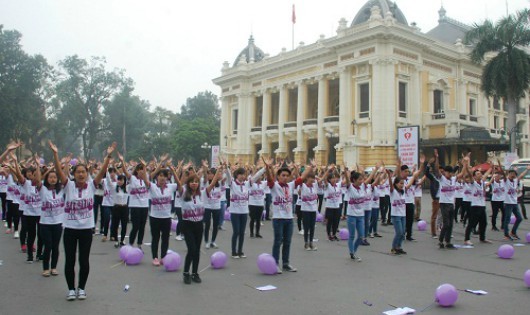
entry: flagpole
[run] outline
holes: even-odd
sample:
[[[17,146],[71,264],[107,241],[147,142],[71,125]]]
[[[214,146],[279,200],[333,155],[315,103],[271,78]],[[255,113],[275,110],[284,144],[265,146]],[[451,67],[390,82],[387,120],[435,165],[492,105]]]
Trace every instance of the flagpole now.
[[[296,21],[295,6],[295,5],[293,2],[292,9],[292,41],[292,50],[294,50],[294,29]]]

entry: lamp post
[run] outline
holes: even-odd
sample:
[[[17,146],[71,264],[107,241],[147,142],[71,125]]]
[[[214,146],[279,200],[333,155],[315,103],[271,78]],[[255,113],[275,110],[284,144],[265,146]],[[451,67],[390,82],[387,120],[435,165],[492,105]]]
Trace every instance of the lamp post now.
[[[517,126],[515,126],[510,129],[511,130],[502,129],[503,133],[504,131],[505,140],[509,141],[509,152],[512,153],[516,151],[517,147],[517,137],[518,133]],[[514,141],[514,136],[516,137]],[[506,136],[507,134],[507,138]]]
[[[209,162],[210,163],[209,159],[209,155],[208,153],[211,148],[211,146],[208,142],[204,142],[201,146],[201,148],[206,150],[206,152],[207,158],[206,158]]]

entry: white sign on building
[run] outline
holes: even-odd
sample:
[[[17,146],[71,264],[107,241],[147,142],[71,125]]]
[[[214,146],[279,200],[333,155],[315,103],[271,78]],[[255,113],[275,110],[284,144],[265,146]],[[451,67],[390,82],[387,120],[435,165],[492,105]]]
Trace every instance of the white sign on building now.
[[[220,146],[218,145],[216,145],[211,147],[211,167],[215,168],[219,167],[219,158]]]
[[[413,165],[418,165],[419,159],[420,148],[419,147],[419,126],[410,126],[406,127],[398,127],[398,137],[397,141],[398,151],[398,155],[403,164],[404,165],[408,165],[411,169]]]

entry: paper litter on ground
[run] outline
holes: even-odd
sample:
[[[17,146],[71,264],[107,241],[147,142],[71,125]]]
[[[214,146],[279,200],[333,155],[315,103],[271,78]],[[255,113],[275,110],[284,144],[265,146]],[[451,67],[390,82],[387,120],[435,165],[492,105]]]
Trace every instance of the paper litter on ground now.
[[[401,308],[397,308],[393,310],[388,310],[390,311],[383,312],[383,314],[388,315],[400,315],[413,314],[417,311],[413,309],[408,307],[403,307]]]
[[[471,245],[461,245],[455,244],[454,247],[457,248],[470,249],[475,248]]]
[[[278,288],[272,285],[264,285],[266,286],[256,287],[257,290],[262,291],[269,291],[277,289]]]
[[[513,246],[518,247],[523,247],[527,245],[520,243],[516,243],[514,244],[513,245]]]
[[[478,295],[487,295],[488,293],[488,292],[481,290],[477,290],[465,289],[465,293],[466,292]]]

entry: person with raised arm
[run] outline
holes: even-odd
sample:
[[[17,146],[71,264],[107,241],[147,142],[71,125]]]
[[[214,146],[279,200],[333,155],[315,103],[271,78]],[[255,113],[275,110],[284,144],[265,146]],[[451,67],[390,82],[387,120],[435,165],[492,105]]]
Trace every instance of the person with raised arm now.
[[[94,195],[97,185],[99,185],[110,162],[111,157],[117,145],[115,142],[107,148],[107,154],[102,167],[93,180],[89,180],[88,167],[84,164],[76,164],[73,169],[73,180],[70,180],[62,170],[57,147],[49,140],[49,145],[54,155],[55,167],[58,176],[61,182],[64,186],[65,202],[64,233],[63,237],[65,256],[65,276],[68,287],[67,301],[71,301],[77,299],[83,300],[87,298],[85,288],[90,269],[89,259],[92,241],[92,230],[95,226],[93,215]],[[79,254],[79,280],[76,292],[75,281],[75,263],[77,251]]]
[[[402,249],[402,244],[405,237],[406,215],[406,194],[408,189],[409,191],[420,174],[419,170],[413,173],[411,180],[405,185],[405,181],[401,176],[397,176],[392,180],[391,172],[387,169],[388,177],[388,181],[390,188],[390,195],[392,211],[392,219],[395,232],[392,244],[391,254],[398,255],[408,254]]]
[[[206,249],[213,248],[219,248],[215,241],[216,241],[219,225],[221,210],[221,198],[224,193],[224,183],[220,180],[216,180],[216,182],[212,189],[205,195],[204,204],[205,202],[204,227],[204,239]],[[203,176],[201,183],[201,187],[206,187],[211,184],[217,172],[216,168],[209,169],[207,160],[202,162]],[[212,226],[211,240],[209,237],[209,233],[211,224]]]
[[[520,238],[517,234],[517,230],[519,226],[522,221],[522,216],[518,207],[517,198],[517,190],[519,187],[519,183],[521,179],[525,176],[530,169],[530,165],[528,165],[526,169],[518,175],[516,170],[508,170],[506,178],[504,181],[505,192],[504,209],[504,220],[503,224],[505,240],[519,240]],[[510,232],[509,228],[510,222],[512,213],[515,216],[516,220]]]
[[[125,173],[127,166],[122,155],[118,152],[117,154],[120,161],[117,167],[118,172],[122,172],[117,177],[116,182],[108,179],[106,185],[110,190],[113,206],[111,210],[110,240],[116,241],[114,245],[117,248],[125,245],[124,241],[127,230],[127,223],[129,215],[128,201],[129,197],[127,189],[127,177]],[[121,224],[120,238],[118,241],[118,228]]]
[[[301,200],[301,204],[300,209],[302,214],[304,237],[304,249],[307,251],[316,251],[317,247],[313,243],[315,228],[317,209],[318,211],[318,188],[319,184],[314,171],[317,168],[314,159],[308,166],[307,164],[303,175],[304,181],[300,186],[299,200]]]

